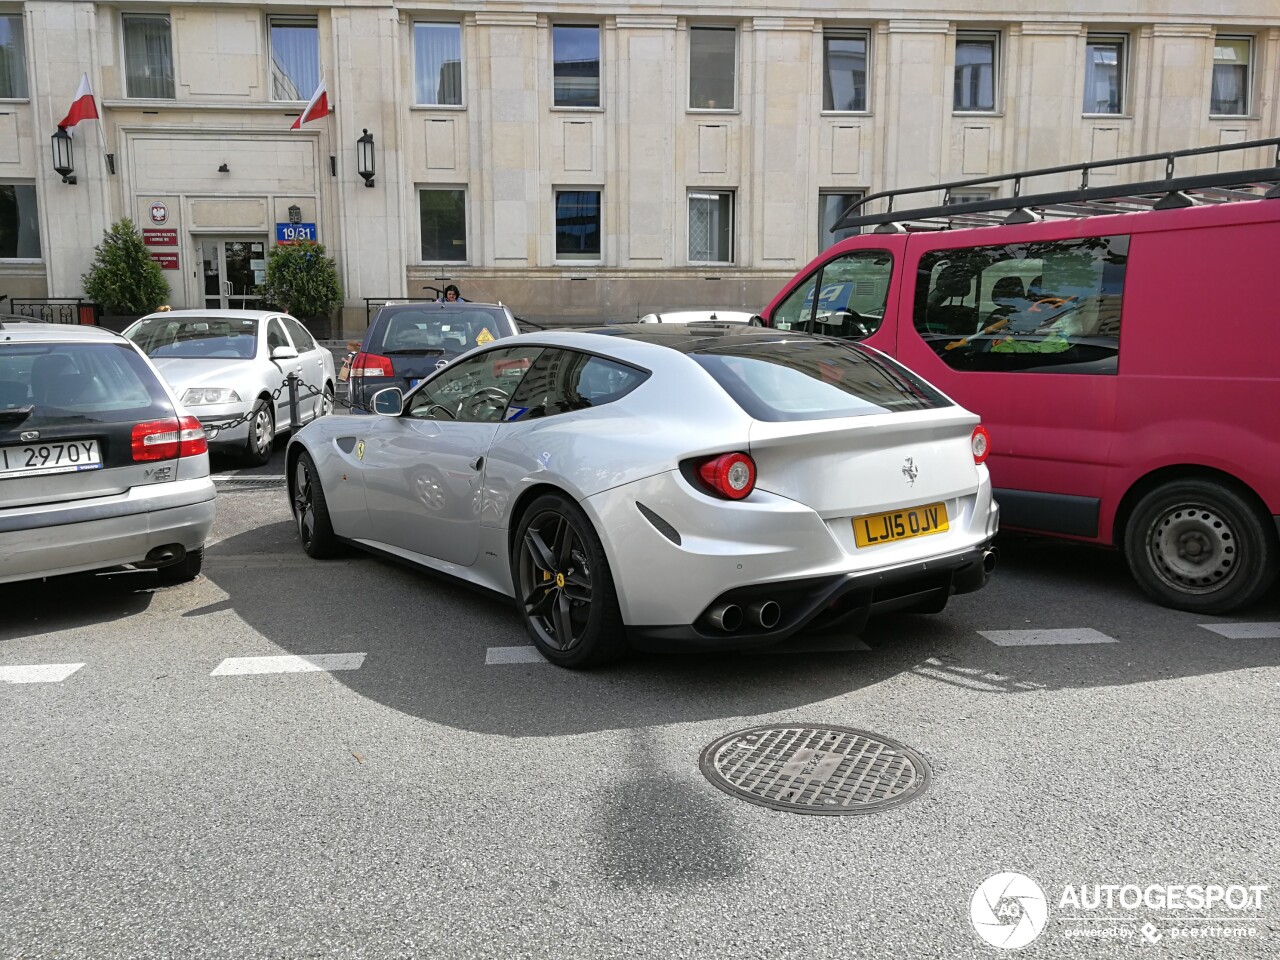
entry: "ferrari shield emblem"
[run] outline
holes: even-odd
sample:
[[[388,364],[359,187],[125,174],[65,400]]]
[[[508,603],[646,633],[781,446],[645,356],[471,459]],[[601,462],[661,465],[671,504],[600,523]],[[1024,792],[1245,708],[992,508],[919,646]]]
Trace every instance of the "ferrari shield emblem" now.
[[[362,440],[358,440],[356,447],[356,455],[358,460],[363,460],[365,449],[365,442]]]

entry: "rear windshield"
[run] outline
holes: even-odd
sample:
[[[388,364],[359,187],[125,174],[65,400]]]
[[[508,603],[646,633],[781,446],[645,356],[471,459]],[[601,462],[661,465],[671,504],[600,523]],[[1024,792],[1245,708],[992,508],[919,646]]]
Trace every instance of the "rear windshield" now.
[[[202,318],[168,318],[156,317],[142,321],[129,331],[128,337],[149,356],[156,359],[173,358],[196,359],[250,359],[256,355],[258,321],[254,319]]]
[[[382,339],[370,345],[371,352],[387,355],[401,354],[454,355],[511,335],[503,312],[476,308],[424,306],[394,309],[384,308],[379,318]]]
[[[169,415],[171,403],[151,369],[129,346],[119,343],[27,344],[0,343],[0,430],[75,422],[113,423]]]
[[[950,401],[902,367],[856,344],[804,339],[793,340],[719,344],[690,354],[751,417],[765,421],[794,421],[860,416],[951,406]]]

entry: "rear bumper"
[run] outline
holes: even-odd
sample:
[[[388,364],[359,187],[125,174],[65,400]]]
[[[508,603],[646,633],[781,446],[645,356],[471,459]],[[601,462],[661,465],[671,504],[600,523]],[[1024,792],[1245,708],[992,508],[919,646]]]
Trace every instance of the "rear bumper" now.
[[[964,552],[875,571],[750,585],[725,591],[707,606],[709,611],[730,603],[745,611],[754,603],[773,600],[783,611],[777,625],[768,630],[748,621],[732,633],[718,629],[710,623],[705,612],[691,624],[669,625],[628,625],[628,637],[635,646],[651,650],[721,650],[763,647],[782,642],[802,631],[834,628],[857,633],[871,615],[912,607],[941,608],[951,595],[976,591],[985,585],[994,554],[988,541]]]
[[[177,543],[187,550],[199,549],[207,537],[215,516],[215,492],[212,479],[208,477],[133,488],[124,495],[0,514],[0,583],[141,563],[152,548]]]

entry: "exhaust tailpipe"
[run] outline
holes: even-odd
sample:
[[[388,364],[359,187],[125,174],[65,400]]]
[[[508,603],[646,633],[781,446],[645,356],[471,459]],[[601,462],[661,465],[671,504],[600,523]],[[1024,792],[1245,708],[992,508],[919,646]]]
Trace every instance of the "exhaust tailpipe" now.
[[[747,616],[751,622],[765,629],[772,629],[779,623],[781,615],[781,608],[777,602],[770,600],[764,600],[751,605],[747,611]]]
[[[984,551],[982,563],[983,569],[986,574],[991,574],[997,566],[999,557],[999,552],[997,548],[991,547]]]
[[[743,615],[742,610],[737,604],[722,604],[712,609],[708,615],[708,620],[716,627],[726,632],[733,632],[740,628],[743,622]]]

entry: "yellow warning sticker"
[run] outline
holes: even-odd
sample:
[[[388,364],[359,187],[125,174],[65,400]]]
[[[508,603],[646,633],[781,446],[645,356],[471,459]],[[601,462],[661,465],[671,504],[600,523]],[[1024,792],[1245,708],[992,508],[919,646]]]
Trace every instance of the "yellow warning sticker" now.
[[[493,341],[495,338],[489,330],[485,326],[476,337],[476,345],[483,345]]]

